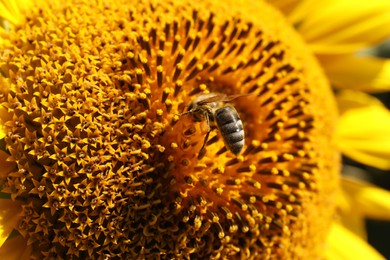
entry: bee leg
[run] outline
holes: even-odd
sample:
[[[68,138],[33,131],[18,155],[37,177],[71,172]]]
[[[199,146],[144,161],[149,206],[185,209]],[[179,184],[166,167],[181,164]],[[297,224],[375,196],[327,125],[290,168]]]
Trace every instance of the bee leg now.
[[[210,134],[211,130],[209,130],[206,135],[202,146],[200,150],[198,155],[198,159],[202,159],[206,153],[206,149],[205,146]]]
[[[206,153],[206,149],[205,146],[208,140],[211,130],[209,119],[209,117],[207,113],[205,113],[206,120],[207,126],[208,127],[207,132],[205,136],[203,144],[199,152],[198,157],[199,160],[203,158]]]

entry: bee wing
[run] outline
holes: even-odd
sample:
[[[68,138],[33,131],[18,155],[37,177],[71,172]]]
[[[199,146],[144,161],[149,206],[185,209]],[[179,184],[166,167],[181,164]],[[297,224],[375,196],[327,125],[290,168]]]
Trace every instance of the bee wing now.
[[[224,100],[225,100],[227,96],[226,94],[214,93],[213,94],[213,95],[198,102],[198,105],[203,105],[214,102],[224,102]]]
[[[225,94],[225,99],[221,100],[221,101],[225,102],[229,102],[237,98],[250,95],[251,94],[234,94],[236,95],[232,95],[226,96]]]
[[[216,93],[214,93],[214,95],[205,99],[202,100],[198,102],[198,105],[203,105],[214,102],[229,102],[239,97],[250,95],[251,94],[241,94],[231,95],[227,96],[226,94]]]

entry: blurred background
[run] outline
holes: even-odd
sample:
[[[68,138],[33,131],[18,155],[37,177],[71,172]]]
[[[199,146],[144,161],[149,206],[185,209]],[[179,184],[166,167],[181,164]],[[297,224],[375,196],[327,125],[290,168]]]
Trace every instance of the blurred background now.
[[[356,176],[370,182],[375,185],[387,190],[390,190],[390,171],[384,171],[361,164],[344,156],[343,161],[344,166],[343,173],[347,175],[351,175]],[[380,252],[386,259],[390,259],[390,221],[379,221],[371,219],[366,219],[366,223],[368,239],[368,242]],[[390,58],[390,38],[389,40],[373,49],[368,50],[370,54],[385,58]],[[372,94],[377,98],[383,102],[388,109],[390,109],[390,92],[386,92],[388,93]]]

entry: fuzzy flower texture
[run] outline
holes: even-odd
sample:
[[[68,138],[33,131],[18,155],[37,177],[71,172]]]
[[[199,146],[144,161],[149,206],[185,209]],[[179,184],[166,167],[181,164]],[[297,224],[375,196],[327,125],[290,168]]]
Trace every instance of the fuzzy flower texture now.
[[[324,73],[300,37],[277,10],[260,1],[249,4],[244,1],[102,1],[58,1],[36,3],[24,13],[22,21],[2,33],[0,44],[0,114],[3,136],[1,159],[3,168],[1,172],[2,200],[11,210],[8,216],[15,230],[7,241],[17,239],[25,257],[37,259],[85,258],[108,259],[313,259],[321,256],[327,247],[326,239],[334,217],[339,186],[340,153],[335,143],[337,116],[336,102]],[[204,93],[221,93],[240,96],[229,103],[235,107],[242,120],[245,133],[245,144],[241,154],[235,155],[226,148],[220,130],[212,128],[204,154],[199,154],[207,131],[207,121],[196,122],[186,111],[192,100]]]

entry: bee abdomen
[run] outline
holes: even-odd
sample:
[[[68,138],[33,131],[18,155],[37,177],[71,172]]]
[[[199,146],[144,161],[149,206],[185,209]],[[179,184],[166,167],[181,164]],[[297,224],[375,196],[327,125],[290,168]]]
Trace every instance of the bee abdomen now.
[[[229,150],[236,155],[240,153],[244,145],[245,136],[242,122],[237,112],[233,107],[228,105],[219,109],[215,113],[215,120],[217,124],[226,145]]]

